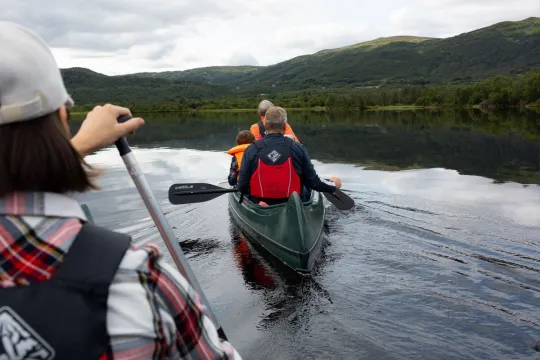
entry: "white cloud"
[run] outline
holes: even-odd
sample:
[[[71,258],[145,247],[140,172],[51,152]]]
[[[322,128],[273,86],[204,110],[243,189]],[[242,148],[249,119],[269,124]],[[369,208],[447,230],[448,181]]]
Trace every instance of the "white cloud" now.
[[[540,16],[540,0],[412,0],[405,3],[395,0],[373,2],[362,0],[261,0],[257,1],[245,0],[174,0],[56,0],[52,1],[32,0],[3,0],[0,19],[18,22],[35,30],[51,45],[61,67],[83,66],[107,74],[118,74],[143,71],[179,70],[203,66],[249,64],[268,65],[300,55],[368,40],[383,36],[402,35],[418,35],[438,37],[451,36],[506,20],[520,20],[530,16]]]
[[[510,21],[521,20],[533,16],[540,16],[540,0],[515,0],[511,1],[503,0],[441,0],[437,1],[427,0],[416,0],[391,12],[390,17],[390,28],[400,33],[408,35],[417,35],[437,37],[448,37],[503,21]]]
[[[250,53],[244,52],[237,52],[233,54],[229,60],[228,65],[240,66],[245,65],[258,65],[259,63],[257,59],[252,55]]]

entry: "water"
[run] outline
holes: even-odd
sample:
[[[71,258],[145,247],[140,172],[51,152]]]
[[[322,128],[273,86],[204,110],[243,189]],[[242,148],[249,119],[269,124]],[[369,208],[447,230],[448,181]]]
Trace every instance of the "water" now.
[[[167,190],[172,183],[193,182],[224,183],[231,158],[223,152],[232,146],[237,131],[249,128],[254,114],[147,115],[147,125],[130,139],[135,154],[169,222],[178,237],[194,271],[226,333],[245,359],[540,359],[540,352],[533,349],[540,344],[540,121],[537,113],[426,112],[416,113],[325,114],[297,112],[288,114],[290,123],[311,154],[320,177],[340,176],[345,190],[358,203],[354,211],[342,212],[330,207],[323,252],[312,278],[301,280],[292,278],[254,250],[230,220],[226,195],[206,203],[172,206],[167,202]],[[80,196],[91,208],[97,224],[133,235],[136,242],[154,241],[166,250],[114,147],[89,156],[89,161],[108,170],[100,182],[104,190]]]

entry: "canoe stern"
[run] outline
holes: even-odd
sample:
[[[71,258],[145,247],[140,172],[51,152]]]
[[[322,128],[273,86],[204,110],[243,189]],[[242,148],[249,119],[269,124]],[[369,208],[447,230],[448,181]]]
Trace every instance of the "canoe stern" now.
[[[239,194],[230,193],[229,202],[233,217],[243,232],[248,235],[248,239],[254,241],[279,260],[298,272],[309,274],[320,251],[322,240],[325,210],[322,198],[319,193],[313,193],[310,201],[303,203],[297,193],[293,193],[285,204],[262,207],[246,199],[239,203]]]

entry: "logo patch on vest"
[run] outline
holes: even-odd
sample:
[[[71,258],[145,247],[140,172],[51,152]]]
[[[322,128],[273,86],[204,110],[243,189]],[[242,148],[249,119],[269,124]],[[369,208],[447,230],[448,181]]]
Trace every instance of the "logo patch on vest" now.
[[[275,150],[273,150],[267,155],[270,160],[274,163],[282,156],[280,153]]]
[[[30,359],[43,360],[49,360],[54,358],[55,352],[50,345],[46,342],[10,307],[5,306],[0,309],[0,360]]]

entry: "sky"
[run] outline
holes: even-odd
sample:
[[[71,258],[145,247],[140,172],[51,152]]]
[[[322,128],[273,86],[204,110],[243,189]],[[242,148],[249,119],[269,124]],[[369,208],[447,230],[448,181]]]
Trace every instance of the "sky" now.
[[[0,20],[15,22],[28,27],[42,36],[51,47],[60,68],[85,67],[104,74],[112,75],[151,71],[185,70],[198,67],[224,65],[271,65],[297,56],[388,36],[405,35],[436,37],[449,37],[504,21],[514,21],[533,16],[540,17],[540,0],[380,0],[376,1],[354,0],[68,0],[1,0]]]

